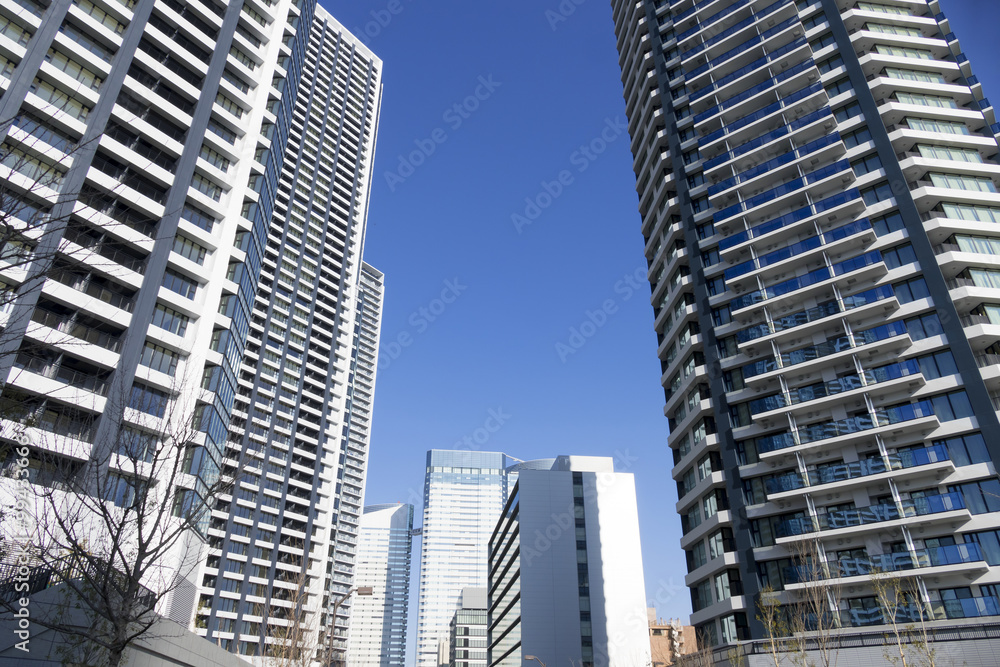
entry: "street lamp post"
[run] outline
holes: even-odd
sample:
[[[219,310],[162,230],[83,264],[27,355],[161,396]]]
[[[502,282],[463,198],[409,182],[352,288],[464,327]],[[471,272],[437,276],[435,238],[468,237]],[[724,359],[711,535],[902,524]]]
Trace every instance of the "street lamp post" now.
[[[340,664],[340,661],[334,659],[334,654],[345,650],[340,648],[334,648],[333,645],[336,622],[336,615],[340,605],[356,592],[360,596],[371,596],[373,593],[373,587],[367,586],[361,587],[354,587],[349,590],[338,598],[334,603],[332,613],[332,620],[330,624],[330,630],[329,639],[327,647],[327,661],[331,666],[336,667]]]
[[[525,655],[524,658],[526,660],[533,660],[538,662],[542,667],[546,667],[545,663],[544,663],[537,657],[533,655]]]

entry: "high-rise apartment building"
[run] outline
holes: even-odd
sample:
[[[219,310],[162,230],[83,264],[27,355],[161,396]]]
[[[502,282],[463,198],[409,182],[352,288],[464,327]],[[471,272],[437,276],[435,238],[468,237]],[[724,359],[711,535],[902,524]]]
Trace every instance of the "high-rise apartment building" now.
[[[194,422],[199,433],[184,443],[184,478],[177,483],[178,508],[197,505],[214,480],[245,465],[231,497],[218,498],[200,527],[208,541],[206,557],[197,538],[180,544],[171,594],[162,612],[242,655],[267,654],[276,637],[285,635],[300,601],[313,641],[328,626],[324,610],[350,586],[362,501],[381,308],[382,275],[361,262],[381,90],[381,61],[312,0],[244,1],[18,0],[0,5],[0,200],[5,243],[0,271],[5,297],[0,357],[5,405],[21,406],[29,437],[68,458],[116,460],[100,450],[126,432],[154,444],[179,425]],[[349,608],[341,607],[334,634],[343,641]],[[204,563],[193,572],[177,566],[194,558]]]
[[[351,599],[338,606],[332,639],[327,639],[333,602],[352,587],[363,500],[382,300],[382,274],[361,261],[381,83],[381,62],[320,7],[310,22],[301,24],[304,43],[298,96],[290,120],[284,165],[277,183],[275,204],[237,397],[235,419],[229,435],[233,457],[250,457],[250,467],[231,499],[223,497],[213,513],[209,539],[210,553],[202,577],[198,626],[204,626],[208,637],[244,655],[267,655],[269,639],[296,622],[306,629],[304,644],[345,649]],[[298,621],[288,621],[296,607],[306,612]]]
[[[460,605],[462,589],[468,587],[485,587],[487,583],[487,549],[489,538],[506,501],[508,488],[507,467],[516,460],[502,453],[465,451],[431,450],[427,455],[424,495],[416,661],[417,667],[435,667],[449,661],[450,624]]]
[[[634,479],[631,473],[615,473],[612,458],[562,456],[522,469],[489,541],[489,637],[488,664],[492,667],[519,667],[529,660],[552,665],[568,662],[583,667],[650,664],[650,647]]]
[[[761,590],[770,589],[792,610],[804,587],[828,586],[830,613],[821,615],[845,627],[879,625],[886,619],[871,589],[871,571],[880,570],[918,591],[896,614],[910,624],[929,617],[934,623],[997,615],[1000,578],[1000,487],[995,476],[1000,456],[1000,355],[1000,201],[995,118],[937,0],[614,0],[614,13],[635,167],[679,503],[693,609],[692,622],[708,645],[764,636],[756,605]]]
[[[355,585],[373,587],[372,596],[358,596],[351,614],[347,664],[351,667],[381,666],[386,667],[405,665],[414,506],[407,504],[381,504],[366,506],[361,520],[356,559]]]

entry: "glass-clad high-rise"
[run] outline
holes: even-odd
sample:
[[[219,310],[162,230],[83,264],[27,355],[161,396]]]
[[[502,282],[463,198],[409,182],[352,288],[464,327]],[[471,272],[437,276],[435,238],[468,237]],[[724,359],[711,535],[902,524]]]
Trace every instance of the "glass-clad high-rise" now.
[[[450,644],[450,625],[461,601],[462,589],[468,587],[486,587],[488,578],[488,545],[490,536],[507,499],[508,485],[507,466],[517,460],[501,453],[465,451],[432,450],[427,453],[422,534],[416,665],[420,667],[437,667],[439,658],[447,662]]]
[[[764,635],[757,603],[761,590],[774,591],[784,608],[794,611],[810,587],[827,591],[827,611],[799,618],[851,628],[882,624],[888,619],[871,586],[873,570],[905,585],[909,599],[895,614],[904,623],[969,623],[1000,614],[1000,491],[995,464],[1000,458],[1000,198],[996,118],[937,0],[613,0],[664,391],[695,626],[709,645]]]

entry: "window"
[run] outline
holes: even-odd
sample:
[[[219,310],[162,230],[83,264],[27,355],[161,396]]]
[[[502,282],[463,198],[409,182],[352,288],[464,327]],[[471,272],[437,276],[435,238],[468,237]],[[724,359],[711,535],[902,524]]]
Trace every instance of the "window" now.
[[[864,26],[864,29],[881,34],[886,34],[902,36],[919,37],[923,37],[922,32],[918,29],[913,27],[907,26],[887,24],[869,23]]]
[[[194,242],[180,235],[174,238],[173,251],[178,254],[202,266],[208,251],[205,248]]]
[[[215,220],[213,216],[187,203],[183,209],[181,214],[181,218],[188,221],[205,230],[211,233],[215,223]]]
[[[844,65],[844,59],[839,55],[835,55],[820,62],[817,65],[821,73],[827,73]]]
[[[930,60],[934,59],[932,52],[928,50],[889,45],[879,44],[875,46],[875,52],[882,55],[919,59]]]
[[[860,105],[858,102],[854,101],[834,111],[834,116],[838,122],[844,122],[850,118],[858,116],[862,114],[862,110]]]
[[[898,102],[908,104],[932,107],[958,109],[959,105],[954,99],[947,97],[924,94],[920,94],[902,91],[898,91],[895,95]]]
[[[937,72],[913,70],[895,67],[887,67],[884,71],[884,75],[889,78],[912,81],[930,83],[947,83],[947,79],[941,74]]]
[[[917,359],[922,374],[929,380],[935,379],[946,376],[957,374],[958,370],[953,356],[951,352],[947,350],[939,353],[922,356]]]
[[[997,189],[991,178],[977,177],[969,175],[937,173],[930,173],[929,176],[933,185],[937,187],[959,190],[996,193]]]
[[[934,446],[946,446],[949,456],[957,467],[977,463],[989,462],[991,459],[983,435],[977,432],[968,435],[952,437],[947,439],[934,441]]]
[[[934,413],[941,422],[950,421],[975,416],[967,395],[964,389],[946,394],[935,396],[930,399],[933,406]],[[1000,494],[995,501],[1000,505]]]
[[[900,213],[895,211],[889,214],[872,219],[871,223],[874,230],[879,237],[892,232],[904,229],[905,225],[902,217]]]
[[[179,358],[178,354],[161,346],[155,344],[151,342],[147,342],[143,350],[140,360],[140,364],[171,376],[174,375]]]
[[[978,150],[972,149],[965,149],[947,146],[942,146],[922,145],[917,146],[921,156],[925,158],[952,161],[976,163],[983,163],[983,159]]]
[[[975,285],[981,287],[1000,288],[1000,272],[996,271],[981,269],[969,269],[969,273]]]
[[[939,335],[943,333],[940,321],[936,313],[931,312],[923,315],[905,320],[905,324],[910,337],[915,341]]]
[[[915,300],[929,297],[929,291],[923,278],[917,278],[894,284],[893,288],[898,301],[902,304],[908,303]]]
[[[905,243],[882,251],[883,260],[889,269],[893,269],[917,261],[914,251],[910,243]]]
[[[119,507],[126,508],[133,507],[143,502],[148,483],[137,478],[123,475],[115,472],[109,472],[105,482],[104,498]]]
[[[165,272],[162,285],[168,289],[179,294],[184,297],[193,300],[197,290],[197,283],[168,268]]]
[[[1000,223],[1000,208],[977,205],[942,202],[942,209],[946,217],[958,220],[989,222]]]
[[[971,236],[967,235],[955,235],[954,239],[961,251],[978,254],[991,255],[1000,255],[1000,237]]]
[[[184,337],[190,319],[189,317],[161,304],[157,304],[152,320],[153,325],[179,336]]]
[[[949,492],[961,492],[966,504],[972,514],[979,514],[1000,511],[1000,481],[993,479],[947,487]]]
[[[853,90],[849,78],[845,77],[833,83],[826,86],[825,88],[829,97],[834,97],[845,92],[849,92]]]
[[[842,135],[842,140],[847,148],[852,148],[865,143],[872,141],[872,136],[869,129],[866,126],[859,129]]]
[[[893,196],[892,189],[888,182],[883,182],[874,186],[867,188],[861,190],[861,194],[864,201],[867,205],[871,206],[881,201],[890,200]]]
[[[966,135],[972,135],[971,131],[963,122],[932,119],[914,118],[908,117],[904,119],[908,127],[913,130],[947,134]]]
[[[873,153],[859,160],[852,162],[851,166],[856,176],[861,176],[871,172],[880,170],[882,165],[878,155]]]
[[[165,392],[145,385],[140,383],[134,383],[132,389],[128,407],[161,418],[165,415],[166,406],[170,396]]]
[[[857,4],[857,9],[885,14],[899,15],[906,16],[911,15],[911,13],[906,7],[889,6],[871,2],[862,1]]]
[[[708,538],[709,552],[709,558],[714,559],[720,557],[727,551],[727,547],[732,541],[732,530],[729,528],[722,528],[714,533]]]

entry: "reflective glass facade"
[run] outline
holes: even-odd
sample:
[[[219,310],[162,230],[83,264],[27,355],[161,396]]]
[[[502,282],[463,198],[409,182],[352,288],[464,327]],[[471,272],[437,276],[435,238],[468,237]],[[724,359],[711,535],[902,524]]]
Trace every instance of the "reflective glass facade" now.
[[[502,453],[432,450],[428,452],[425,482],[421,556],[420,590],[417,635],[417,665],[421,667],[437,667],[439,650],[447,656],[450,639],[450,625],[460,602],[462,589],[466,587],[485,587],[487,583],[487,549],[489,538],[506,500],[508,485],[505,469],[514,461]]]

